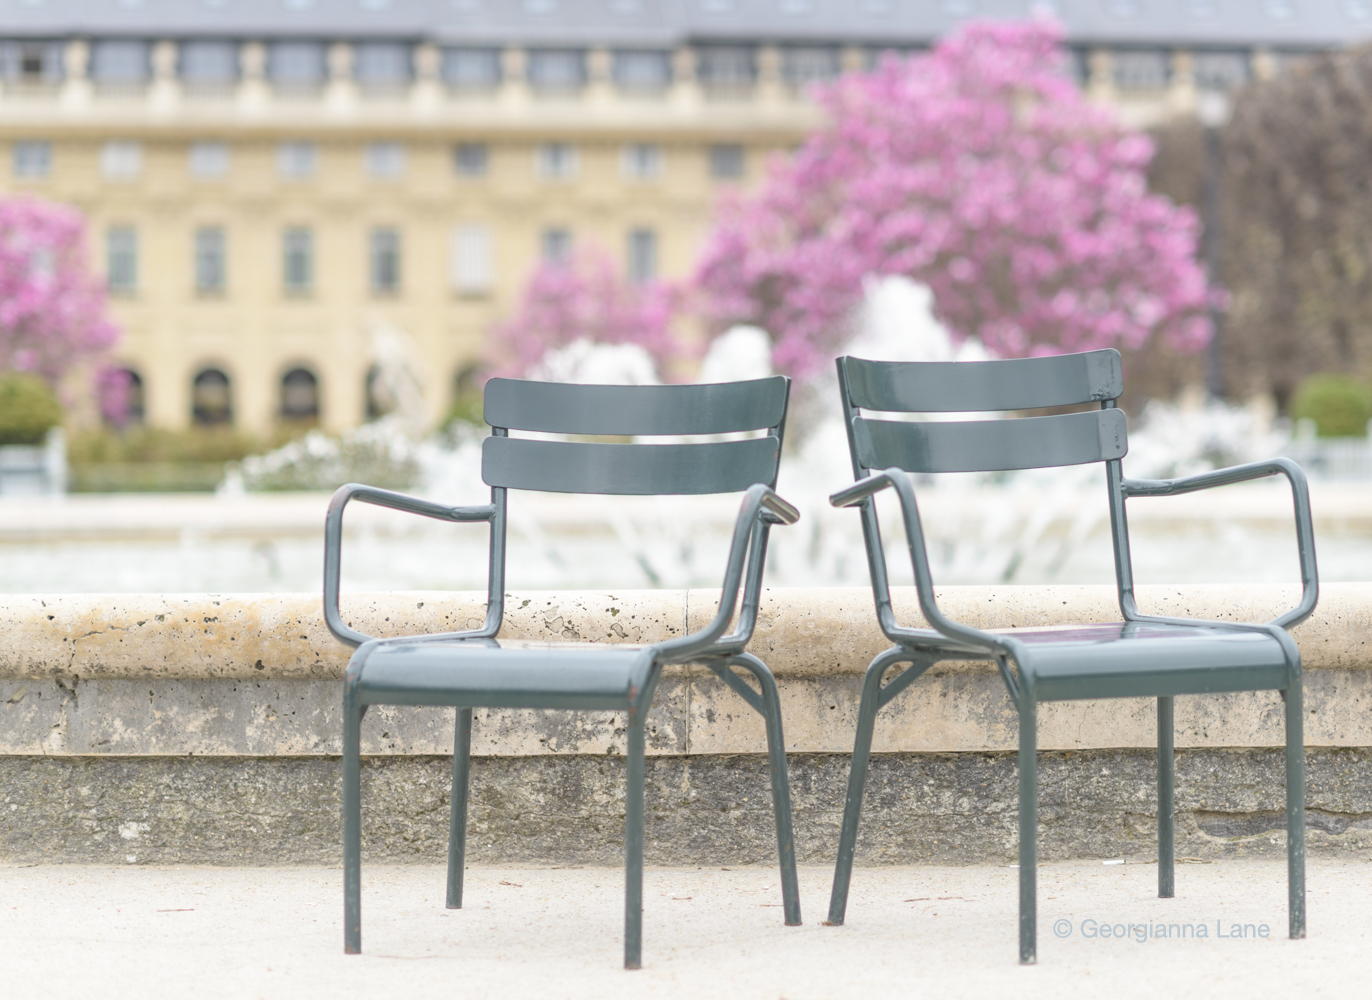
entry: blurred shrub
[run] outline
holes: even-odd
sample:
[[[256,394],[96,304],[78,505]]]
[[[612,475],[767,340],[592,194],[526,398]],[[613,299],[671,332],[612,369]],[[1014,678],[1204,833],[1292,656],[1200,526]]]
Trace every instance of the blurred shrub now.
[[[63,422],[63,411],[53,391],[42,378],[28,373],[9,372],[0,377],[0,445],[34,445],[42,442],[47,431]]]
[[[1294,419],[1313,419],[1320,437],[1349,437],[1366,435],[1368,422],[1372,417],[1372,391],[1365,382],[1350,375],[1327,373],[1308,377],[1299,384],[1292,400],[1291,412]]]
[[[104,429],[81,431],[72,434],[68,446],[69,461],[73,464],[112,463],[164,463],[187,462],[200,463],[238,461],[262,446],[255,437],[230,428],[195,428],[179,431],[150,427],[133,427],[123,430]]]
[[[415,485],[421,478],[422,470],[414,443],[402,433],[393,421],[382,419],[337,437],[316,430],[269,453],[246,458],[239,467],[243,488],[251,491],[330,490],[349,482],[362,482],[383,488],[402,489]]]

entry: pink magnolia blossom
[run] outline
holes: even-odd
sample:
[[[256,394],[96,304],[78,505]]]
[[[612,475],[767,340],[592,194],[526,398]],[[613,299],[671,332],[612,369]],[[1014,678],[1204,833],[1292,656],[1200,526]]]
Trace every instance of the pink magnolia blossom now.
[[[677,295],[666,283],[651,282],[636,286],[626,282],[608,255],[595,247],[577,250],[568,262],[544,262],[528,281],[513,318],[495,326],[492,344],[494,369],[500,374],[523,376],[536,366],[547,352],[581,340],[605,344],[637,344],[647,351],[662,369],[683,351],[673,334],[672,323]]]
[[[828,122],[787,159],[774,160],[761,191],[726,200],[695,277],[706,318],[716,332],[734,323],[754,323],[770,332],[776,368],[802,377],[827,362],[852,335],[851,321],[867,276],[906,275],[931,287],[936,315],[956,338],[976,336],[1001,356],[1039,355],[1112,346],[1132,348],[1161,333],[1179,350],[1192,351],[1205,344],[1211,292],[1196,259],[1198,224],[1193,212],[1147,191],[1145,172],[1153,151],[1149,138],[1124,128],[1111,113],[1088,103],[1067,75],[1061,29],[1049,21],[974,21],[941,42],[931,53],[902,60],[889,57],[872,72],[847,75],[816,92]]]
[[[97,277],[88,268],[84,219],[76,209],[27,197],[0,199],[0,369],[37,373],[56,388],[71,371],[85,369],[97,375],[96,386],[104,403],[116,407],[120,399],[113,371],[102,371],[108,353],[121,334],[105,315],[106,298]]]

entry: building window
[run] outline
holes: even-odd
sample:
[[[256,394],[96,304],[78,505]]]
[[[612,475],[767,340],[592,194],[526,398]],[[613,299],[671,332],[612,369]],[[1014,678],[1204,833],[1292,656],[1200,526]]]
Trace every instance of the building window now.
[[[487,145],[483,143],[460,143],[454,149],[454,166],[458,175],[466,177],[480,177],[487,175],[489,164],[489,150]]]
[[[196,229],[194,236],[194,257],[195,285],[197,293],[203,295],[218,295],[224,292],[226,284],[226,241],[224,229],[219,226],[207,226]]]
[[[662,151],[660,145],[647,143],[635,143],[624,146],[621,152],[621,172],[624,177],[633,180],[652,180],[660,175],[662,167]]]
[[[60,42],[44,41],[0,41],[0,79],[6,83],[24,86],[52,86],[62,79],[62,57],[63,47]]]
[[[48,176],[51,170],[51,143],[44,141],[22,141],[14,143],[12,168],[15,176],[35,178]]]
[[[111,141],[103,144],[100,159],[101,173],[108,180],[130,180],[138,177],[141,173],[143,161],[143,149],[141,143],[130,141]]]
[[[620,50],[613,53],[612,73],[615,83],[622,89],[640,91],[658,91],[666,88],[671,80],[671,66],[669,53],[664,51],[644,50]]]
[[[315,173],[317,156],[315,143],[303,141],[293,141],[280,143],[277,150],[277,171],[282,177],[294,179],[308,178]]]
[[[576,175],[578,164],[577,148],[569,143],[545,143],[539,147],[537,158],[538,173],[545,179],[570,179]]]
[[[357,81],[365,89],[379,90],[400,89],[408,85],[412,77],[411,56],[409,46],[402,43],[380,42],[364,42],[354,46],[354,73]]]
[[[529,51],[528,66],[528,78],[531,85],[537,90],[552,92],[576,90],[583,86],[585,79],[585,59],[583,51],[567,49],[537,49]]]
[[[1198,52],[1193,55],[1193,73],[1196,86],[1201,90],[1226,92],[1236,89],[1246,83],[1249,78],[1249,62],[1246,52]]]
[[[704,87],[716,90],[740,90],[750,88],[753,84],[756,76],[755,53],[750,46],[702,46],[698,51],[698,78]]]
[[[380,366],[374,364],[369,368],[365,378],[364,390],[365,400],[365,419],[371,421],[379,419],[389,413],[395,408],[392,394],[382,380]]]
[[[391,227],[377,227],[371,231],[369,241],[369,265],[371,289],[374,295],[389,296],[397,294],[400,289],[401,263],[401,241],[399,231]]]
[[[119,370],[123,374],[124,386],[124,401],[123,420],[125,425],[138,424],[144,424],[146,417],[146,398],[144,382],[140,374],[132,368],[124,368]]]
[[[326,78],[326,51],[323,43],[306,41],[278,41],[270,44],[268,50],[267,75],[271,83],[278,88],[307,90],[320,87]]]
[[[131,226],[114,226],[108,229],[106,236],[106,269],[108,290],[113,294],[133,294],[138,288],[138,248],[137,229]]]
[[[178,47],[179,74],[183,82],[192,88],[214,89],[231,87],[239,79],[238,47],[234,42],[202,39],[182,42]]]
[[[499,52],[493,49],[448,48],[443,50],[440,72],[444,83],[453,88],[482,90],[493,88],[500,83],[501,75]]]
[[[627,275],[631,284],[643,284],[656,280],[658,269],[658,237],[655,230],[648,228],[635,228],[629,233],[628,244]]]
[[[232,389],[229,377],[219,369],[204,369],[195,376],[192,387],[192,421],[201,426],[217,426],[231,424],[233,419]]]
[[[1135,92],[1164,90],[1167,86],[1169,75],[1169,57],[1167,52],[1160,50],[1137,50],[1133,51],[1115,51],[1112,55],[1112,66],[1115,86],[1121,90]]]
[[[139,40],[117,39],[108,39],[95,42],[91,49],[90,76],[98,85],[112,87],[137,87],[146,84],[151,75],[151,48],[147,42]]]
[[[367,171],[370,176],[377,179],[396,179],[403,175],[405,168],[405,147],[399,142],[374,142],[367,145],[365,153],[365,162]]]
[[[782,49],[782,71],[785,81],[793,87],[803,87],[812,83],[830,80],[839,74],[839,54],[836,48],[821,46],[795,46]]]
[[[319,415],[319,390],[317,377],[306,368],[293,368],[282,377],[280,388],[280,415],[283,420],[295,422],[316,422]]]
[[[191,143],[188,153],[188,166],[191,174],[195,177],[203,179],[214,179],[226,176],[230,166],[230,149],[227,143],[218,141],[203,141]]]
[[[465,295],[482,295],[489,292],[493,283],[491,236],[488,226],[476,224],[462,224],[453,231],[451,257],[451,282],[455,292]]]
[[[710,147],[709,152],[710,176],[717,180],[736,180],[743,177],[745,166],[745,154],[742,144],[715,144]]]
[[[288,295],[306,295],[311,292],[313,284],[313,247],[312,230],[306,227],[288,227],[283,234],[283,286]]]
[[[572,249],[572,236],[570,230],[564,227],[549,227],[544,230],[541,236],[541,256],[543,263],[551,265],[563,265],[569,262]]]

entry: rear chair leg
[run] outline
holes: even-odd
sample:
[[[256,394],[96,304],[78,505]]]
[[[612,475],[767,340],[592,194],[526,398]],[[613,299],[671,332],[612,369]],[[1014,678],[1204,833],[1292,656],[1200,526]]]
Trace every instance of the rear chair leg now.
[[[1175,893],[1175,771],[1174,748],[1174,702],[1171,696],[1157,698],[1157,723],[1158,845],[1158,894],[1160,898],[1172,898]]]
[[[461,908],[465,865],[465,850],[469,789],[471,735],[473,710],[469,707],[457,709],[452,770],[451,807],[447,878],[447,908]]]
[[[1021,965],[1036,963],[1036,873],[1037,793],[1036,704],[1027,697],[1019,712],[1019,740],[1018,763],[1019,791],[1019,879],[1020,897],[1019,945]]]
[[[627,736],[625,865],[626,870],[625,923],[625,969],[641,969],[642,889],[644,841],[644,721],[640,718],[629,723]]]
[[[766,710],[764,714],[768,743],[770,774],[778,848],[785,925],[796,926],[802,923],[799,899],[790,793],[780,704],[775,680],[762,661],[748,654],[744,654],[736,658],[737,662],[749,668],[759,681]]]
[[[1303,698],[1301,674],[1295,673],[1285,694],[1286,763],[1286,799],[1288,854],[1289,933],[1292,940],[1306,937],[1305,918],[1305,791],[1303,729]]]
[[[345,911],[345,954],[357,954],[361,953],[360,914],[360,728],[363,706],[356,705],[349,691],[344,700],[344,718],[342,776]]]
[[[842,925],[845,917],[862,802],[870,759],[870,752],[876,716],[880,706],[881,680],[888,668],[901,660],[887,658],[883,653],[867,670],[860,702],[859,713],[839,847],[827,923],[831,925]]]

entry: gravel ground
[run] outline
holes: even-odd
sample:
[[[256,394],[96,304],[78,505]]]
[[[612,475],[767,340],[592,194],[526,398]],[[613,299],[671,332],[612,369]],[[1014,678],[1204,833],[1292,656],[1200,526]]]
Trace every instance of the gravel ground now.
[[[1271,860],[1179,864],[1176,899],[1158,900],[1155,865],[1096,862],[1048,864],[1040,869],[1039,965],[1021,968],[1016,961],[1016,869],[998,866],[877,868],[855,872],[846,927],[823,926],[831,871],[812,867],[800,872],[804,927],[783,927],[777,873],[772,869],[652,869],[645,877],[644,969],[622,971],[622,873],[612,869],[469,869],[466,909],[443,908],[443,870],[435,867],[364,867],[363,956],[343,955],[339,869],[41,866],[0,869],[0,945],[5,956],[0,992],[8,1000],[69,997],[404,997],[597,998],[627,990],[648,997],[772,998],[921,997],[1196,997],[1359,996],[1372,974],[1372,864],[1355,860],[1309,862],[1309,939],[1286,939],[1285,865]]]

